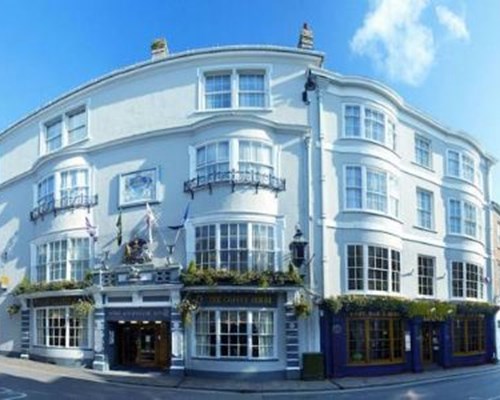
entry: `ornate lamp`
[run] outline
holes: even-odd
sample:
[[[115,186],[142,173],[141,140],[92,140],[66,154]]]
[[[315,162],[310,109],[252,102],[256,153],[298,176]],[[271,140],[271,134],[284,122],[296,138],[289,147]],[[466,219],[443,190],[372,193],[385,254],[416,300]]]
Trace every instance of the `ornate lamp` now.
[[[304,237],[300,227],[296,226],[296,231],[293,237],[293,239],[289,246],[291,254],[292,263],[298,268],[302,268],[308,257],[307,252],[308,241]]]

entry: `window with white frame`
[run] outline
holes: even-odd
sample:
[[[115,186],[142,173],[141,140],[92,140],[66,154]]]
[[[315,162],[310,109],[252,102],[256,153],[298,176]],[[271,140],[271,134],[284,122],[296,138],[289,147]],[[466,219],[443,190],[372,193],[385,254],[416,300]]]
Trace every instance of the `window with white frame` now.
[[[482,299],[484,294],[484,282],[483,267],[477,265],[472,263],[454,261],[451,263],[452,267],[452,297],[465,298]]]
[[[400,256],[400,252],[396,250],[379,246],[366,246],[357,244],[357,245],[347,245],[347,264],[348,290],[359,291],[393,292],[399,293],[401,289],[400,274],[401,276]]]
[[[421,228],[429,229],[433,229],[433,193],[429,191],[419,188],[417,188],[417,226]]]
[[[344,135],[347,137],[361,137],[361,115],[360,106],[356,105],[346,105],[344,113]]]
[[[434,296],[435,276],[435,260],[433,257],[425,256],[418,256],[418,291],[419,295],[426,296]]]
[[[480,209],[472,203],[463,200],[453,199],[449,199],[448,218],[448,230],[450,234],[455,234],[468,236],[480,239],[482,226],[481,221]]]
[[[259,140],[235,139],[209,143],[196,147],[196,177],[199,183],[205,183],[223,181],[227,181],[230,176],[230,171],[236,171],[245,176],[254,175],[262,178],[265,182],[271,178],[274,174],[275,168],[274,161],[275,159],[273,145]]]
[[[345,209],[350,210],[355,209],[376,211],[396,217],[399,217],[399,183],[396,177],[382,170],[370,167],[349,165],[345,169]]]
[[[207,72],[204,75],[204,109],[209,110],[237,108],[264,108],[268,106],[268,89],[267,74],[265,70],[257,69],[231,69],[219,71]]]
[[[267,359],[276,357],[275,311],[266,310],[251,311],[235,310],[201,310],[196,313],[195,320],[195,355],[199,357],[232,359],[230,358],[245,359]]]
[[[385,118],[384,114],[376,110],[365,107],[364,111],[365,111],[364,119],[365,127],[365,137],[381,143],[385,143]]]
[[[41,308],[35,309],[36,329],[36,337],[35,344],[40,346],[68,348],[85,348],[89,346],[88,333],[88,317],[76,316],[73,307],[68,306],[66,307],[59,307]]]
[[[448,150],[447,155],[447,175],[450,176],[463,179],[471,183],[476,184],[480,184],[480,172],[475,160],[470,156],[466,153],[453,150]]]
[[[36,282],[69,280],[80,281],[84,279],[86,273],[90,268],[90,243],[89,238],[78,238],[64,239],[47,242],[36,246],[36,254],[35,258],[36,262]]]
[[[89,176],[88,169],[73,169],[60,172],[60,197],[62,205],[73,204],[80,200],[83,202],[89,197]]]
[[[273,171],[272,154],[272,146],[262,142],[245,140],[239,140],[239,170],[243,172],[254,173],[258,173],[262,175],[272,175]]]
[[[431,141],[419,135],[415,134],[415,162],[419,165],[423,166],[427,168],[432,168],[432,158]]]
[[[363,138],[383,144],[393,150],[396,150],[397,125],[394,121],[389,119],[386,114],[374,108],[355,104],[346,104],[344,107],[344,137],[349,138]]]
[[[42,153],[45,154],[51,153],[71,144],[76,143],[86,138],[88,134],[87,127],[87,111],[84,106],[80,106],[47,122],[43,126],[43,146]]]
[[[84,204],[89,201],[90,193],[89,170],[86,168],[75,168],[56,172],[52,175],[46,177],[39,181],[36,187],[36,206],[41,207],[45,205],[54,205],[54,202],[58,201],[62,207],[69,206],[73,204]]]
[[[241,272],[274,270],[276,262],[275,241],[275,229],[273,225],[257,223],[219,223],[199,226],[195,226],[195,258],[197,266],[201,268],[218,268]]]
[[[229,141],[220,141],[201,146],[197,148],[196,157],[196,172],[197,176],[201,181],[214,182],[226,179],[226,176],[229,171]]]
[[[45,178],[40,181],[37,185],[37,206],[41,206],[49,204],[53,204],[55,197],[55,180],[53,175]]]

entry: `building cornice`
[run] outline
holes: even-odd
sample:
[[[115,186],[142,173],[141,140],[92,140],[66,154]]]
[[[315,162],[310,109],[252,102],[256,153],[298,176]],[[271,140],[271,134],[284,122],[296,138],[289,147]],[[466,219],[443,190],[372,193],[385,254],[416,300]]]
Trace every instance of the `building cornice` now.
[[[234,54],[241,56],[249,55],[256,56],[270,56],[275,55],[301,59],[320,67],[324,64],[324,53],[310,50],[306,50],[295,48],[267,45],[239,45],[237,46],[229,46],[206,48],[186,51],[170,55],[161,59],[144,61],[121,68],[115,70],[102,76],[89,81],[59,96],[26,115],[0,132],[0,140],[25,124],[30,123],[33,119],[49,109],[58,105],[77,96],[121,78],[127,77],[139,71],[146,71],[164,65],[174,65],[187,60],[191,61],[195,61],[202,58],[209,59],[213,57],[217,57]]]
[[[431,127],[440,132],[445,136],[461,140],[466,142],[472,146],[492,164],[498,161],[495,157],[485,152],[480,143],[473,137],[466,132],[454,130],[444,125],[422,111],[406,103],[402,97],[391,88],[375,80],[360,76],[346,76],[326,70],[322,68],[311,68],[311,72],[316,76],[322,78],[335,85],[342,87],[356,87],[369,90],[378,94],[390,101],[398,108],[417,120]]]

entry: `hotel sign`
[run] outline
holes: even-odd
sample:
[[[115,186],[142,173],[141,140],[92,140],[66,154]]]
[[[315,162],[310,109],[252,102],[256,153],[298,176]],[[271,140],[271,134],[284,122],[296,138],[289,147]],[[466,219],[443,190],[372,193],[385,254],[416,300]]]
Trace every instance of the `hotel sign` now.
[[[109,321],[165,321],[171,319],[171,309],[166,307],[153,307],[141,308],[135,307],[137,308],[106,308],[106,320]]]
[[[200,295],[200,305],[204,307],[277,307],[277,297],[275,294],[265,293],[209,293],[207,294]]]

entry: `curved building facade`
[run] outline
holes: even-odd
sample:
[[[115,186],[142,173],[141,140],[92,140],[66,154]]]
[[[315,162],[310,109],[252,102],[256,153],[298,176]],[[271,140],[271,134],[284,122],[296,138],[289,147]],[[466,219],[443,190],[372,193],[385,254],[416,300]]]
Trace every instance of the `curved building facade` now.
[[[2,248],[2,294],[0,298],[0,353],[74,365],[88,365],[101,370],[128,367],[156,367],[175,373],[211,376],[261,374],[267,377],[300,377],[303,353],[323,352],[327,374],[340,376],[418,370],[431,362],[444,367],[489,361],[494,350],[493,317],[454,314],[439,322],[384,312],[335,312],[321,306],[321,299],[346,295],[484,303],[492,301],[490,225],[490,168],[494,161],[470,136],[449,130],[411,107],[386,87],[362,78],[340,76],[323,69],[323,54],[314,51],[267,46],[234,46],[167,55],[117,71],[74,90],[24,118],[0,134],[0,239]],[[293,243],[299,225],[310,249],[300,269],[291,267]]]

